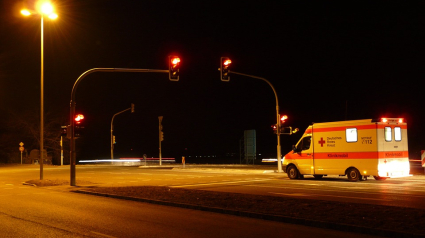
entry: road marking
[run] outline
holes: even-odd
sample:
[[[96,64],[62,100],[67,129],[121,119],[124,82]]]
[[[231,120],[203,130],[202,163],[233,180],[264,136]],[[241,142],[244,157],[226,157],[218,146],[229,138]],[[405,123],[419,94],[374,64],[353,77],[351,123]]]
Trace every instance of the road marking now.
[[[91,233],[93,233],[97,235],[103,236],[104,237],[115,238],[117,237],[112,236],[97,232],[91,231]]]
[[[340,192],[342,191],[337,189],[341,189],[341,187],[332,187],[336,189],[323,189],[314,187],[308,188],[300,188],[291,186],[287,187],[281,187],[269,185],[262,185],[248,184],[250,185],[245,185],[243,186],[257,187],[270,188],[281,189],[285,189],[302,190],[306,189],[310,191],[317,191],[336,192]],[[421,194],[412,194],[414,193],[407,194],[401,194],[396,192],[402,190],[401,188],[397,189],[398,188],[387,188],[392,190],[387,194],[392,194],[401,197],[409,197],[424,198],[425,200],[425,195]],[[363,194],[369,196],[373,194],[378,195],[383,194],[380,192],[372,192],[367,190],[371,190],[374,188],[368,188],[366,187],[362,189],[365,191],[351,190],[350,193],[361,194]],[[422,193],[425,191],[423,190],[417,190]],[[410,190],[411,193],[415,190]]]
[[[358,199],[369,200],[386,201],[392,201],[387,199],[373,198],[355,197],[345,196],[327,195],[323,194],[310,194],[296,193],[290,194],[280,193],[268,192],[271,194],[281,195],[288,196],[321,196],[328,197],[343,198]]]
[[[172,187],[188,187],[205,186],[213,185],[226,184],[231,184],[246,183],[250,182],[267,181],[272,179],[258,179],[256,180],[248,180],[242,181],[224,182],[216,182],[216,181],[208,183],[192,184],[183,185],[179,185],[171,186]]]

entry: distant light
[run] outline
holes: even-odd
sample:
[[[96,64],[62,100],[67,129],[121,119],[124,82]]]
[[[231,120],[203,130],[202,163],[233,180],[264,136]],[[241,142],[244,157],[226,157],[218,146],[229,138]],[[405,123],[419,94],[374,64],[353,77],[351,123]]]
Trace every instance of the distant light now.
[[[99,160],[81,160],[78,162],[85,163],[101,163],[110,162],[114,163],[123,162],[140,162],[140,160],[130,159],[110,160],[112,159],[101,159]]]
[[[387,118],[383,118],[380,120],[384,123],[386,123],[388,121]]]
[[[399,121],[399,123],[403,123],[403,118],[400,118]]]
[[[23,9],[22,11],[21,9],[21,14],[25,16],[27,16],[31,15],[31,12],[29,10],[25,9]]]

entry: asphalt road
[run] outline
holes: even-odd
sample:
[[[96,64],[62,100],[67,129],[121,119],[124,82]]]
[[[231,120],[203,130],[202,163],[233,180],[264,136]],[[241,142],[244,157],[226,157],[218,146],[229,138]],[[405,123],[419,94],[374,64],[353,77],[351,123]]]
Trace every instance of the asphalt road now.
[[[201,166],[197,165],[182,167],[181,165],[171,168],[164,165],[162,170],[155,167],[142,168],[128,166],[118,167],[100,166],[81,166],[77,168],[77,180],[92,181],[102,186],[133,186],[148,185],[177,187],[181,188],[217,191],[279,196],[300,197],[304,198],[348,202],[374,204],[425,209],[425,177],[419,169],[414,176],[401,178],[393,178],[382,181],[377,181],[370,177],[367,181],[349,182],[346,177],[331,176],[319,180],[307,176],[301,180],[290,180],[285,173],[275,173],[273,166]]]
[[[91,165],[77,166],[76,173],[77,185],[85,185],[79,181],[89,181],[98,186],[166,186],[193,189],[199,189],[215,191],[230,192],[291,197],[300,197],[305,198],[347,202],[375,204],[425,209],[425,177],[419,169],[414,176],[402,178],[394,178],[383,181],[377,181],[372,178],[366,181],[350,182],[344,177],[326,177],[320,180],[310,177],[300,180],[291,180],[283,173],[275,173],[273,166],[233,166],[223,165],[209,166],[189,165],[184,168],[180,165],[172,166],[164,165],[159,169],[155,166],[141,167],[128,165],[130,166]],[[39,178],[39,166],[26,166],[24,170],[19,167],[10,167],[9,180],[14,180],[14,183],[24,182],[24,178],[35,179]],[[69,166],[44,166],[44,178],[70,180]]]
[[[152,204],[72,193],[68,192],[74,188],[68,186],[50,187],[35,187],[21,184],[25,181],[39,178],[39,171],[36,166],[0,167],[0,228],[2,237],[283,237],[358,237],[358,234],[337,231],[248,218]],[[134,167],[78,166],[78,172],[77,181],[83,181],[90,180],[103,186],[117,185],[166,184],[177,181],[181,184],[212,181],[220,181],[232,179],[236,182],[247,181],[245,172],[239,175],[231,174],[221,178],[214,173],[206,172],[138,169]],[[69,178],[69,167],[45,167],[44,180]]]

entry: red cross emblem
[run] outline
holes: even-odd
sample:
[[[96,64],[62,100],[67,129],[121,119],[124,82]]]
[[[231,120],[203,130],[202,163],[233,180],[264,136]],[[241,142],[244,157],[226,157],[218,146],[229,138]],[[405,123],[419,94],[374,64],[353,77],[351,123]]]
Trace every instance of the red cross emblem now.
[[[320,143],[322,148],[325,143],[325,140],[324,142],[323,138],[322,136],[319,142],[319,145]]]

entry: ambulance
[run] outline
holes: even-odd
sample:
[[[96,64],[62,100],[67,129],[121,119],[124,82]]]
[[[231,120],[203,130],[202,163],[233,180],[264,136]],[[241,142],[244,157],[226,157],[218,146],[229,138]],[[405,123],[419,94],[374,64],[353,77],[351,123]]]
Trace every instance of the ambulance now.
[[[297,144],[293,146],[293,150],[283,157],[282,165],[283,171],[287,173],[290,179],[304,178],[304,175],[311,175],[318,179],[328,175],[332,175],[347,176],[349,181],[354,181],[365,180],[372,175],[377,180],[383,180],[388,178],[409,176],[410,168],[408,153],[407,125],[402,118],[383,118],[378,120],[371,119],[318,123],[314,123],[308,127]]]

